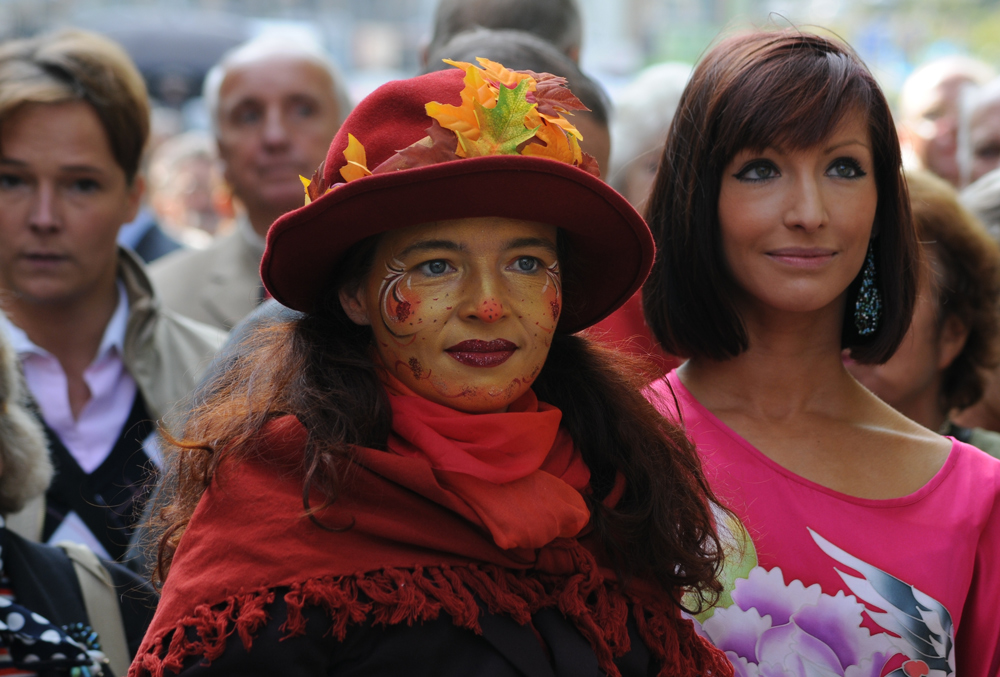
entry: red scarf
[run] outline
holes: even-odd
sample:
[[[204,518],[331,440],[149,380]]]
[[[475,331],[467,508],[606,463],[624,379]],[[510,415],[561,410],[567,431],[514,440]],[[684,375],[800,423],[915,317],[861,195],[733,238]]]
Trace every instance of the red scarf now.
[[[128,675],[136,677],[179,670],[187,656],[200,656],[209,661],[220,656],[234,631],[247,648],[267,620],[266,608],[276,587],[287,587],[288,635],[305,633],[304,605],[323,606],[333,620],[332,633],[342,640],[348,625],[370,618],[380,622],[411,623],[436,618],[443,609],[456,625],[480,632],[476,599],[524,624],[541,608],[555,607],[572,620],[593,647],[602,669],[610,675],[619,675],[612,659],[628,651],[627,608],[631,606],[643,641],[664,666],[661,675],[732,675],[725,657],[696,635],[689,622],[679,621],[671,602],[655,594],[640,598],[624,594],[575,537],[588,513],[580,495],[590,474],[566,434],[557,428],[561,413],[526,394],[506,414],[466,415],[398,391],[391,396],[394,415],[388,453],[358,447],[338,501],[316,517],[327,526],[353,526],[345,531],[322,530],[304,515],[302,500],[302,451],[308,435],[296,418],[288,416],[272,421],[263,432],[261,457],[239,462],[223,461],[198,506],[178,548],[154,619]],[[199,639],[191,640],[185,629],[196,628]]]
[[[575,537],[588,523],[590,514],[582,495],[589,485],[590,473],[567,431],[560,427],[561,411],[538,400],[531,389],[510,405],[507,412],[490,414],[468,414],[430,401],[414,393],[389,373],[383,373],[394,416],[393,429],[388,442],[389,450],[399,455],[427,461],[442,487],[467,504],[501,549],[522,548],[538,549],[559,537]]]

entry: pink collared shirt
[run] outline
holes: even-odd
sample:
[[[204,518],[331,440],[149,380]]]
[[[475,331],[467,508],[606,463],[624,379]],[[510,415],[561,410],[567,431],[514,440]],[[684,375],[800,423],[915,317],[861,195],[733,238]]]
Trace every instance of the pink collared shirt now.
[[[57,435],[82,469],[89,474],[98,468],[111,452],[131,411],[138,387],[122,361],[129,306],[124,284],[118,281],[119,302],[106,328],[95,358],[82,374],[92,397],[84,406],[78,418],[74,418],[70,405],[66,375],[57,357],[32,342],[25,332],[0,314],[0,329],[7,332],[21,362],[27,386],[48,425]]]

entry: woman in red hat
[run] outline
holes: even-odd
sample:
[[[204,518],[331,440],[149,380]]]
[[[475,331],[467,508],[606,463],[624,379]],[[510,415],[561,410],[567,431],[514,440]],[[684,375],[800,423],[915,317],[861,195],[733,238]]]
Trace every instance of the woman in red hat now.
[[[969,445],[941,436],[904,417],[859,384],[842,364],[845,353],[861,364],[883,364],[894,354],[910,326],[921,263],[892,115],[874,78],[854,52],[838,40],[790,30],[735,35],[716,45],[696,68],[684,93],[670,131],[647,212],[660,252],[642,294],[649,326],[668,352],[691,359],[650,388],[664,413],[679,413],[698,448],[711,484],[742,521],[742,558],[731,594],[702,618],[702,631],[733,660],[738,675],[880,675],[895,677],[997,677],[1000,665],[1000,462]]]
[[[324,165],[307,185],[307,205],[277,220],[270,231],[261,276],[273,297],[302,316],[259,329],[201,394],[176,449],[159,559],[164,598],[130,674],[441,675],[731,675],[730,664],[680,617],[681,592],[713,598],[721,548],[712,526],[713,501],[688,441],[640,396],[633,366],[573,333],[607,316],[637,290],[652,263],[653,247],[646,225],[625,200],[599,180],[593,160],[579,150],[579,134],[564,114],[581,107],[559,77],[513,70],[484,60],[380,87],[357,107],[334,140]]]

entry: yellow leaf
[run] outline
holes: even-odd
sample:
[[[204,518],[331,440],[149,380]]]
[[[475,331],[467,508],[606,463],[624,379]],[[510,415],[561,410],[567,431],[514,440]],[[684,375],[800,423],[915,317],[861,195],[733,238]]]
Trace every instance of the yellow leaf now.
[[[495,106],[498,88],[483,78],[483,71],[475,65],[467,62],[457,62],[445,58],[444,62],[461,69],[466,72],[463,80],[465,85],[461,93],[462,105],[471,107],[476,102],[488,108]]]
[[[454,106],[435,102],[426,103],[425,109],[429,117],[435,119],[443,128],[451,130],[473,141],[478,140],[480,131],[479,122],[475,115],[475,111],[473,105]]]
[[[576,127],[567,119],[559,115],[554,116],[539,112],[539,116],[547,122],[560,128],[568,134],[574,136],[577,140],[582,141],[583,137]]]
[[[305,200],[304,204],[307,205],[311,203],[311,198],[308,189],[312,181],[300,175],[299,177],[304,189],[305,195]]]
[[[345,166],[340,169],[341,176],[348,182],[371,174],[367,167],[366,155],[364,147],[352,134],[348,134],[348,145],[344,152],[344,157],[347,162]]]

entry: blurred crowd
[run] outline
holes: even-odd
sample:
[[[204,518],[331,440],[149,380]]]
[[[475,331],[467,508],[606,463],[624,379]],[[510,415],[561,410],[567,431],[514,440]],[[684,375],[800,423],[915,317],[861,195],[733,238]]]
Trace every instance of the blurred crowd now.
[[[0,505],[5,517],[0,593],[52,621],[70,639],[74,624],[99,628],[106,641],[75,668],[103,660],[109,674],[123,675],[150,617],[148,576],[155,557],[143,548],[141,520],[157,484],[163,435],[151,421],[183,419],[183,401],[218,363],[211,362],[236,326],[270,306],[259,272],[269,228],[280,216],[303,205],[305,184],[322,169],[331,140],[353,108],[342,75],[321,45],[267,32],[230,51],[206,75],[202,94],[210,129],[186,129],[176,109],[151,104],[141,77],[122,48],[97,34],[68,30],[0,45],[0,358]],[[922,65],[906,82],[895,108],[911,208],[925,255],[918,299],[909,333],[892,359],[881,365],[858,364],[845,355],[846,367],[863,385],[916,423],[1000,455],[1000,79],[993,65],[954,55]],[[661,63],[646,68],[612,98],[580,68],[581,18],[573,0],[439,0],[430,41],[420,56],[426,73],[485,58],[513,69],[560,75],[588,109],[573,116],[585,151],[597,159],[603,179],[644,214],[674,114],[693,70],[691,64]],[[640,293],[589,332],[591,336],[625,352],[653,360],[662,375],[681,362],[658,346],[643,318]],[[82,582],[66,599],[36,592],[60,577],[79,577],[72,555],[36,549],[68,541],[84,545],[105,562],[90,566],[98,586],[132,591],[110,603],[119,616],[97,619]],[[28,567],[15,561],[21,551],[43,563]],[[66,667],[50,657],[47,670]]]

